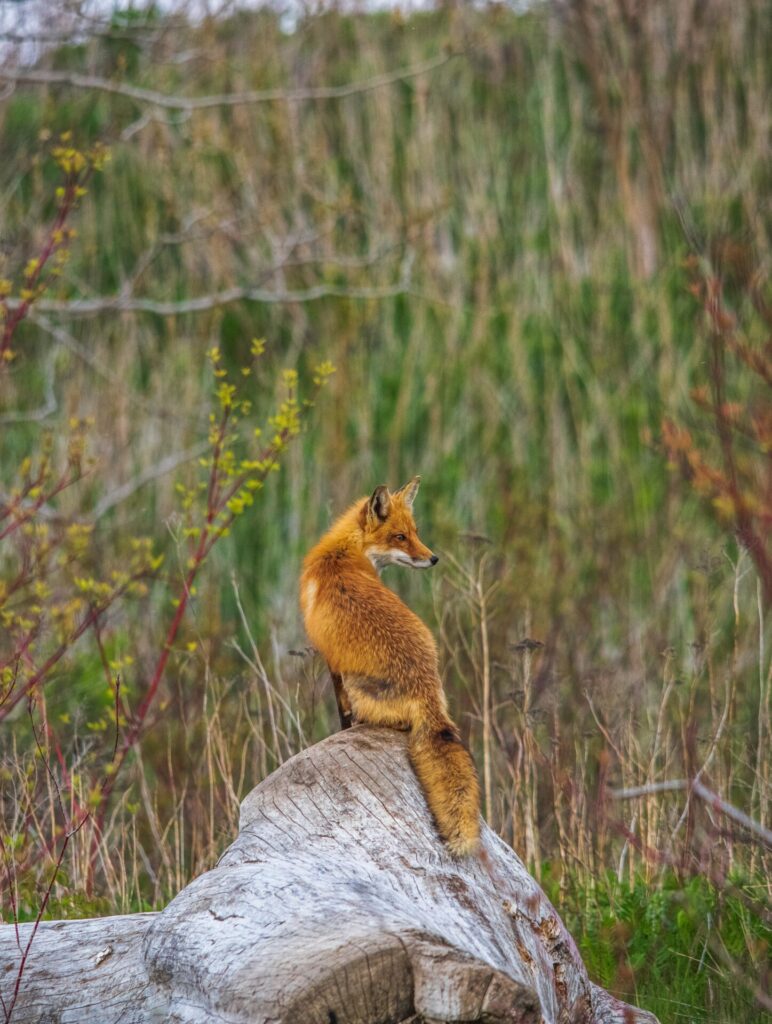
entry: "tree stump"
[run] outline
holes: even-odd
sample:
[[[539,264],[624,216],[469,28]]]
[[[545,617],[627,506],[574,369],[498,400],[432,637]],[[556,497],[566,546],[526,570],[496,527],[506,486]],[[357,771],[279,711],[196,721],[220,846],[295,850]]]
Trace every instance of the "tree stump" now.
[[[487,827],[482,830],[487,862],[453,860],[439,841],[406,753],[406,735],[396,731],[358,726],[298,754],[252,791],[242,803],[239,835],[212,870],[193,881],[160,913],[79,921],[43,922],[35,938],[12,1019],[14,1023],[143,1024],[164,1021],[188,1024],[383,1024],[481,1021],[490,1024],[657,1024],[652,1014],[626,1006],[589,981],[578,951],[556,912],[514,852]],[[16,978],[20,958],[12,926],[0,929],[1,984],[6,1004]],[[22,947],[31,926],[20,926]]]

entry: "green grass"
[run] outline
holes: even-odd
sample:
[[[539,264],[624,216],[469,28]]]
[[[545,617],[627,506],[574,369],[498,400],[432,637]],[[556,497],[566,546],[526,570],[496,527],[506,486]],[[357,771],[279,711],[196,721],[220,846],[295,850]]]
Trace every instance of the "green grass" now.
[[[561,888],[557,880],[548,878],[545,887],[573,935],[592,979],[618,996],[655,1013],[661,1021],[696,1022],[761,1022],[769,1019],[740,979],[727,972],[722,952],[747,971],[746,977],[758,977],[768,961],[772,938],[770,927],[747,910],[742,896],[757,896],[764,882],[733,878],[729,887],[716,888],[702,876],[685,880],[667,872],[655,880],[637,879],[619,882],[613,874],[601,875],[589,889],[584,881],[572,876]]]

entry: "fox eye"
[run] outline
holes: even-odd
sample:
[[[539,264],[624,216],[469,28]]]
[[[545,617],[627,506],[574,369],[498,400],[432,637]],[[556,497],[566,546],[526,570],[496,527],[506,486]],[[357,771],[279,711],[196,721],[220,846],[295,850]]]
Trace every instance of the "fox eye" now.
[[[406,540],[406,536],[404,534],[400,533],[396,534],[394,539],[398,541],[404,541]]]

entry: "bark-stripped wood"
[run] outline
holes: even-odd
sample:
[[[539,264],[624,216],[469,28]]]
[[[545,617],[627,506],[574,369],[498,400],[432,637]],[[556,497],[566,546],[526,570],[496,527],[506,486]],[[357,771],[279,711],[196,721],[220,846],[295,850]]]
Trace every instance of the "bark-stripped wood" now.
[[[359,726],[333,736],[291,759],[247,796],[242,805],[239,836],[213,868],[185,888],[163,912],[97,920],[43,923],[35,937],[13,1023],[130,1024],[170,1021],[179,1024],[386,1024],[458,1021],[494,1024],[656,1024],[654,1016],[622,1004],[591,983],[573,942],[554,909],[513,851],[486,827],[482,833],[487,862],[453,860],[438,839],[406,755],[406,735],[396,731]],[[7,1000],[19,962],[13,927],[0,928],[0,985]],[[22,944],[30,926],[21,926]]]

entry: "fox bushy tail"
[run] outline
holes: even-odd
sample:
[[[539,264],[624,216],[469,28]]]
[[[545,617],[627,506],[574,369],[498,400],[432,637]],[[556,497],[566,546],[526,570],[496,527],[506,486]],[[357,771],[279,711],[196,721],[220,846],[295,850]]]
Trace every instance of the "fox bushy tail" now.
[[[410,735],[408,751],[412,766],[425,794],[427,802],[441,836],[452,854],[461,857],[474,854],[479,850],[480,828],[480,793],[476,770],[471,755],[462,742],[452,721],[444,716],[436,715],[413,725]]]

